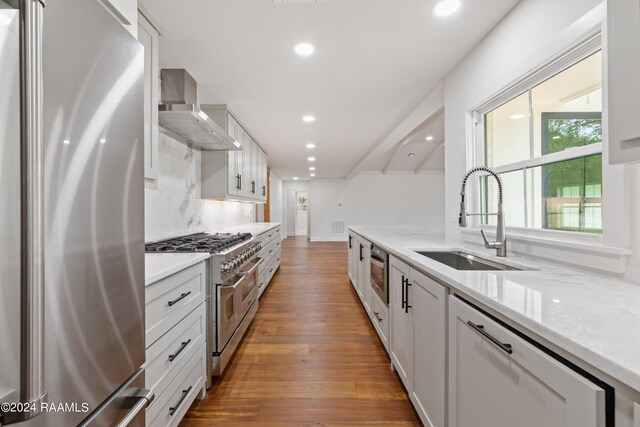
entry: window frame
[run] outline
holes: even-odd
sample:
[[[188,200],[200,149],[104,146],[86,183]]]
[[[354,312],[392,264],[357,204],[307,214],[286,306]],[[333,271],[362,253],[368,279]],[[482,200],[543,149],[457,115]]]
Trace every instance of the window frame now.
[[[602,33],[599,31],[560,54],[553,60],[533,70],[527,75],[500,92],[489,100],[471,111],[471,115],[473,122],[471,158],[474,164],[486,165],[486,146],[485,123],[484,118],[486,114],[529,91],[529,111],[531,111],[531,90],[541,84],[599,51],[603,53],[603,69],[606,59]],[[555,235],[574,236],[578,238],[597,238],[601,239],[605,232],[605,225],[604,221],[601,235],[577,231],[571,231],[537,228],[529,227],[528,211],[526,202],[528,197],[527,170],[533,168],[559,162],[577,159],[599,154],[603,154],[604,146],[603,141],[554,153],[533,157],[533,122],[530,118],[529,134],[531,158],[491,168],[498,174],[519,171],[523,173],[523,199],[524,221],[525,227],[509,227],[507,222],[507,228],[521,231],[527,234],[539,234],[543,236]],[[476,212],[481,212],[484,202],[481,179],[476,188],[470,201]],[[480,216],[471,217],[470,226],[474,228],[494,228],[494,226],[482,223]],[[605,74],[603,74],[602,88],[603,92],[603,110],[605,109]],[[604,124],[605,114],[602,110],[601,115]],[[604,125],[602,140],[606,138]],[[603,155],[603,175],[605,167],[605,159]],[[602,212],[604,217],[605,208],[603,200]],[[603,193],[606,191],[603,177]]]

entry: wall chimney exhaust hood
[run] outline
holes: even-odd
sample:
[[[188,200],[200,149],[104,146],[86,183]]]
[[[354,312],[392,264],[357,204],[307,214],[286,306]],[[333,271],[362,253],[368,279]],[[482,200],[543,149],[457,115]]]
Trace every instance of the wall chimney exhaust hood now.
[[[161,131],[166,134],[186,144],[202,150],[211,151],[222,151],[239,150],[240,146],[227,132],[204,113],[197,104],[197,83],[185,69],[161,69],[161,101],[158,108],[158,118]]]

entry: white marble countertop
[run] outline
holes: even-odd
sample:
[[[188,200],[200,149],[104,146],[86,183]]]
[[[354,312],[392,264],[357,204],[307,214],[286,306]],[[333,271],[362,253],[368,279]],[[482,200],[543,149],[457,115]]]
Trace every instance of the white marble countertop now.
[[[145,286],[149,285],[196,264],[207,259],[210,255],[207,253],[145,253]]]
[[[275,228],[281,224],[277,222],[270,222],[268,223],[252,223],[241,225],[229,227],[225,228],[221,230],[215,230],[216,232],[241,233],[250,233],[255,236],[269,230]],[[210,232],[214,232],[214,231],[207,231]]]
[[[514,324],[518,324],[634,389],[640,392],[640,286],[632,283],[569,269],[555,265],[512,256],[505,258],[495,258],[495,251],[470,249],[458,243],[447,242],[441,235],[428,235],[403,227],[350,226],[351,230],[416,268],[446,283],[460,294],[466,295],[512,320]],[[530,271],[459,271],[413,252],[417,249],[429,250],[440,249],[458,249],[516,267],[534,269]]]

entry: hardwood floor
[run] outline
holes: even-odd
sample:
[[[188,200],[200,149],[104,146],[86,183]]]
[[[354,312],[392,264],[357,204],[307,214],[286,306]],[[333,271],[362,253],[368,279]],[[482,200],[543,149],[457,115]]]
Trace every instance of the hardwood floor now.
[[[282,245],[282,265],[260,300],[260,308],[242,344],[224,376],[213,385],[205,399],[194,403],[182,422],[182,426],[338,426],[419,426],[420,422],[397,376],[390,368],[390,361],[347,277],[347,248],[345,243],[308,243],[305,238],[287,238]]]

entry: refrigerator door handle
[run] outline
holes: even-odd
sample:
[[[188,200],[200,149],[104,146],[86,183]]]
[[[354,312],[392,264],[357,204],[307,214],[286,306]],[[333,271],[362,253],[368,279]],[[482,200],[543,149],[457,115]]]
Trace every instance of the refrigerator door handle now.
[[[0,413],[2,426],[24,421],[41,414],[41,402],[45,400],[44,371],[44,267],[43,245],[44,225],[43,219],[44,189],[43,171],[44,167],[43,154],[42,45],[43,16],[44,0],[25,0],[19,2],[21,19],[20,32],[20,58],[21,170],[21,220],[23,225],[21,236],[22,253],[21,258],[21,362],[20,401],[32,407],[33,411]]]
[[[146,389],[140,389],[135,397],[139,398],[138,402],[133,406],[126,416],[122,418],[116,427],[128,427],[137,417],[141,412],[147,408],[154,398],[154,394],[152,390]]]

